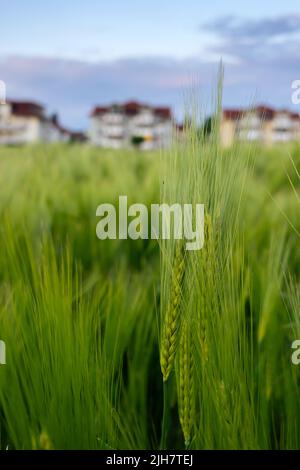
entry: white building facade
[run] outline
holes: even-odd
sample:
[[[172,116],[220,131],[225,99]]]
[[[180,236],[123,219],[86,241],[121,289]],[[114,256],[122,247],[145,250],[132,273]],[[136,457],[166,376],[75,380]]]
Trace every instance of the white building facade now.
[[[243,110],[239,109],[228,109],[223,111],[221,122],[220,131],[221,141],[224,146],[230,146],[235,140],[250,141],[260,141],[268,145],[274,143],[285,142],[300,141],[300,114],[286,110],[278,110],[264,106],[258,106],[253,108]]]
[[[56,119],[49,118],[45,116],[44,110],[43,106],[33,102],[13,101],[8,101],[0,104],[0,145],[20,145],[38,142],[47,142],[68,141],[70,133],[58,124]]]
[[[166,107],[153,107],[135,102],[128,102],[124,104],[113,105],[106,107],[97,106],[92,112],[90,117],[89,140],[93,145],[110,148],[120,148],[133,146],[137,146],[142,149],[147,150],[163,147],[169,147],[172,135],[172,119],[171,110]]]

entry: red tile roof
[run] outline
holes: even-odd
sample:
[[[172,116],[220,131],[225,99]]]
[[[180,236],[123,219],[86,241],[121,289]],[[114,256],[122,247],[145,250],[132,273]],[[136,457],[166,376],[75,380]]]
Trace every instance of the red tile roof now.
[[[17,115],[15,116],[37,117],[43,120],[44,116],[44,108],[43,106],[39,104],[34,102],[20,101],[14,101],[8,100],[10,101],[6,101],[11,105],[12,110],[12,114]]]
[[[300,119],[299,114],[284,109],[278,110],[264,105],[260,105],[255,107],[246,109],[227,109],[223,110],[223,115],[224,119],[229,120],[235,121],[241,119],[246,113],[251,111],[257,115],[260,119],[266,121],[273,120],[275,116],[279,113],[285,113],[289,115],[291,119],[296,120]]]
[[[225,109],[223,112],[223,117],[228,120],[237,120],[241,118],[243,116],[244,112],[243,110],[235,109]]]
[[[171,110],[169,107],[157,107],[155,108],[154,109],[154,113],[159,117],[166,119],[171,119],[172,115]]]
[[[143,105],[140,103],[133,101],[129,101],[120,106],[122,108],[126,115],[134,115],[138,113],[144,105]]]
[[[146,104],[140,103],[136,101],[129,101],[119,105],[115,104],[108,106],[96,106],[91,112],[90,116],[97,116],[105,113],[111,111],[116,110],[128,116],[133,116],[139,113],[143,109],[148,109],[154,111],[155,115],[164,119],[170,119],[172,115],[170,108],[166,107],[152,107]]]
[[[253,111],[257,113],[260,118],[264,120],[272,120],[274,117],[276,113],[276,109],[275,111],[274,109],[263,105],[256,106],[258,107],[253,108]]]
[[[96,116],[104,113],[108,111],[109,107],[97,106],[92,110],[92,111],[90,115],[91,116]]]

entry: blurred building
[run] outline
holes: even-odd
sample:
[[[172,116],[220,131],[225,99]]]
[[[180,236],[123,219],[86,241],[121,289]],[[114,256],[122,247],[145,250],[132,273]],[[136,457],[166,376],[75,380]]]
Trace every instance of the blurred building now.
[[[7,101],[0,105],[0,145],[12,145],[25,144],[37,142],[63,142],[72,140],[72,132],[62,127],[59,123],[56,115],[47,117],[43,106],[34,102],[20,101]]]
[[[89,138],[91,143],[98,146],[110,148],[120,148],[132,146],[136,146],[142,149],[152,149],[170,146],[172,135],[172,114],[170,108],[166,107],[154,107],[136,102],[131,101],[123,104],[116,104],[106,107],[102,106],[98,106],[94,108],[90,116]]]
[[[226,147],[230,146],[235,140],[256,141],[260,141],[265,144],[269,144],[281,142],[300,141],[300,115],[287,110],[278,110],[264,106],[258,106],[244,110],[238,109],[225,109],[222,114],[220,130],[220,136],[222,145]]]

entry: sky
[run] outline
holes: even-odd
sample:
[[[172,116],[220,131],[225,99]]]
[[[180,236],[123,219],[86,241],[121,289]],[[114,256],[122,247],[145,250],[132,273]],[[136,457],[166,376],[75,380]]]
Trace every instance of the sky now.
[[[58,112],[63,124],[78,129],[87,127],[89,114],[94,105],[134,99],[157,105],[171,105],[178,119],[182,118],[186,93],[196,84],[199,100],[206,106],[215,87],[218,65],[222,58],[225,70],[224,93],[224,107],[246,106],[258,102],[297,110],[291,101],[291,82],[300,78],[300,0],[253,0],[246,2],[231,0],[150,0],[53,0],[49,2],[34,0],[0,0],[1,25],[0,32],[0,80],[5,81],[8,98],[35,100],[45,105],[48,112]]]

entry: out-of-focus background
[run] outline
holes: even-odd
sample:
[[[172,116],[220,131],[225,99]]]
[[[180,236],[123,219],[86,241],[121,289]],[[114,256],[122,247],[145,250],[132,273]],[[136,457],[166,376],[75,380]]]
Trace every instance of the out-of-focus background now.
[[[223,60],[225,68],[224,107],[239,108],[255,104],[299,110],[291,99],[291,84],[299,76],[299,59],[300,19],[299,6],[296,0],[262,2],[257,0],[243,4],[236,0],[213,0],[205,4],[192,0],[157,1],[113,0],[109,2],[88,0],[83,4],[80,0],[62,2],[58,0],[47,2],[15,0],[1,4],[0,77],[6,84],[8,99],[38,102],[45,106],[48,114],[58,113],[64,126],[74,131],[86,131],[89,126],[89,115],[94,107],[135,100],[155,106],[170,107],[179,122],[184,116],[182,93],[196,80],[201,94],[205,97],[211,88],[219,61]]]
[[[298,369],[291,361],[291,342],[300,337],[299,255],[300,115],[300,14],[298,0],[207,1],[75,0],[12,0],[0,4],[0,339],[6,343],[7,363],[0,366],[0,447],[12,449],[68,449],[215,448],[227,449],[300,448],[300,398]],[[173,253],[160,265],[160,247],[156,240],[99,240],[96,236],[96,207],[103,202],[118,205],[119,195],[128,195],[128,203],[157,204],[169,190],[177,201],[205,204],[205,249],[178,262],[173,271]],[[178,308],[178,285],[172,290],[173,273],[178,271],[189,295],[183,303],[185,327],[183,346],[189,348],[176,359],[163,421],[163,395],[158,324],[164,324],[168,302]],[[190,362],[186,367],[179,362],[181,357]],[[224,100],[216,106],[222,90]]]

